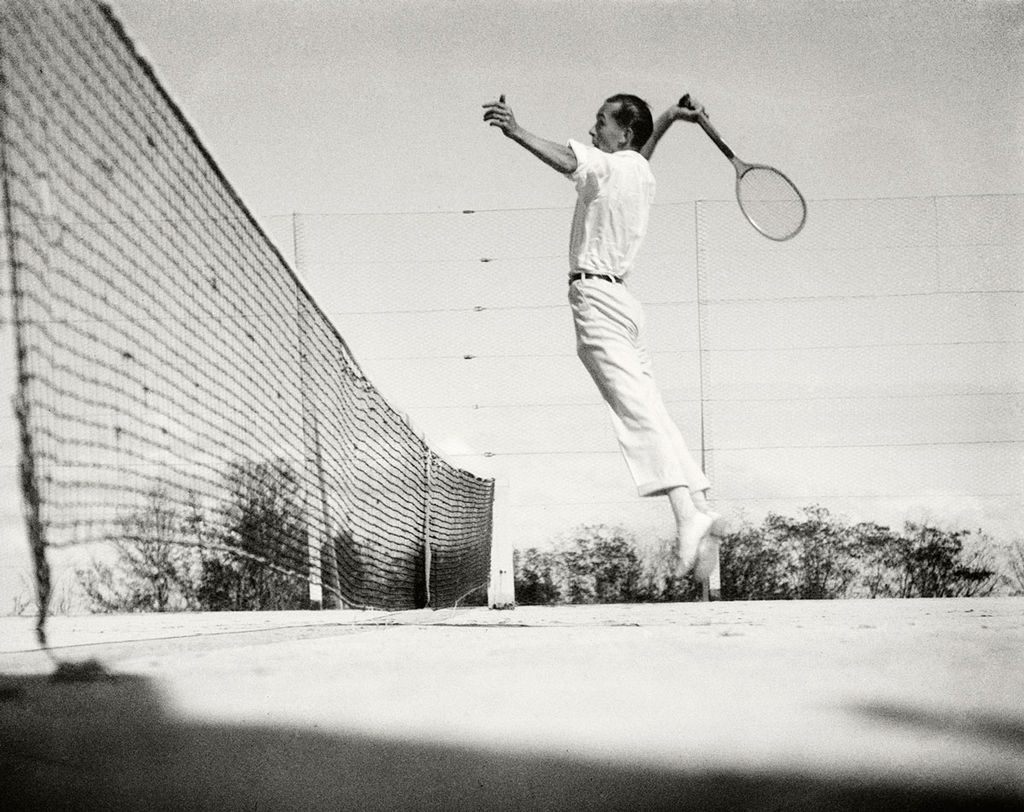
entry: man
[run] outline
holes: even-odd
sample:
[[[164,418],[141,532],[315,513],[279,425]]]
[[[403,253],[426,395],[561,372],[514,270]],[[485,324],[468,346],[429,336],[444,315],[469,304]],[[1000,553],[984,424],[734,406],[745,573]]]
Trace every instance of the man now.
[[[498,101],[485,104],[484,120],[575,183],[578,197],[571,230],[569,292],[577,339],[577,352],[608,405],[622,452],[641,496],[666,495],[675,515],[681,568],[684,574],[694,569],[698,578],[705,579],[715,565],[721,522],[707,502],[708,481],[668,413],[653,377],[650,360],[641,335],[644,322],[642,307],[625,285],[646,232],[656,184],[648,163],[660,138],[676,120],[696,121],[703,108],[672,106],[654,122],[647,104],[636,96],[621,94],[607,99],[598,111],[590,135],[592,147],[573,140],[564,145],[536,136],[519,125],[503,94]]]

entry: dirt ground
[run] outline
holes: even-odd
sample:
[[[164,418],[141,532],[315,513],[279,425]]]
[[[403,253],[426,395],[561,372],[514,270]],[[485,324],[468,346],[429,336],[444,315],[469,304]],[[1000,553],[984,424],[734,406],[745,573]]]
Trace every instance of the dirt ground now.
[[[55,681],[53,660],[34,646],[32,618],[0,618],[0,796],[8,809],[236,809],[471,810],[698,809],[703,810],[1024,809],[1024,599],[716,603],[404,612],[325,612],[57,617],[49,621],[50,640],[59,659],[102,666]]]

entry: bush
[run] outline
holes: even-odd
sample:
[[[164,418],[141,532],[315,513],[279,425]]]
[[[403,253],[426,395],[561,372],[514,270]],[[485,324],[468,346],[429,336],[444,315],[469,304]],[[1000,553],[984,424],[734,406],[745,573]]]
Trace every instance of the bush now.
[[[651,550],[640,550],[634,537],[621,528],[598,525],[578,527],[571,539],[545,551],[534,548],[514,551],[516,602],[523,605],[590,604],[693,600],[700,596],[700,585],[678,575],[678,559],[674,541],[661,541]]]
[[[901,534],[871,522],[850,526],[829,514],[823,507],[804,508],[802,518],[792,519],[769,513],[759,529],[746,525],[728,538],[722,549],[722,592],[725,599],[777,599],[784,598],[827,599],[861,597],[970,597],[991,594],[999,580],[985,553],[989,540],[982,536],[973,552],[966,549],[965,541],[971,534],[964,530],[951,531],[907,522]]]
[[[1024,594],[1024,540],[1019,539],[1007,546],[1006,550],[1008,570],[1005,580],[1009,587],[1011,595],[1019,596]]]
[[[113,543],[114,563],[95,559],[89,568],[77,570],[76,575],[93,611],[106,612],[129,611],[163,612],[195,608],[195,598],[192,586],[198,555],[197,550],[187,547],[188,533],[177,511],[170,503],[164,491],[157,489],[150,493],[144,508],[119,522],[120,537]]]
[[[289,572],[304,570],[308,566],[299,479],[295,473],[284,461],[268,462],[239,462],[230,466],[226,479],[230,494],[229,500],[224,504],[218,530],[214,535],[218,547],[228,548],[203,551],[200,577],[196,589],[196,601],[203,609],[220,611],[305,609],[310,605],[306,579]]]
[[[560,571],[561,563],[556,553],[540,551],[536,548],[530,548],[523,551],[514,550],[513,557],[516,602],[525,605],[543,605],[559,603],[561,598],[561,589],[559,585],[562,579]]]
[[[898,597],[975,597],[990,594],[996,586],[998,579],[983,550],[965,551],[965,541],[971,534],[967,531],[943,531],[932,527],[907,522],[904,532],[887,550],[887,561],[896,578],[891,595]]]
[[[723,600],[778,599],[789,599],[797,596],[793,587],[791,574],[794,563],[788,550],[779,543],[779,539],[770,537],[763,530],[743,523],[738,529],[729,534],[720,551],[721,581],[721,596]]]
[[[76,573],[94,612],[204,610],[268,610],[309,608],[308,585],[302,574],[308,566],[299,479],[284,461],[233,463],[224,477],[230,497],[218,508],[212,523],[196,504],[184,510],[159,488],[150,493],[143,507],[119,522],[119,536],[114,540],[112,561],[94,560],[91,566]]]
[[[821,506],[810,506],[793,518],[770,512],[758,527],[743,520],[725,539],[721,551],[721,597],[726,600],[832,599],[866,597],[969,597],[990,595],[1000,581],[989,555],[992,540],[961,530],[952,531],[907,522],[901,533],[873,523],[850,525]],[[662,540],[649,547],[639,547],[633,537],[621,528],[582,526],[570,540],[545,551],[535,548],[515,552],[516,599],[519,604],[551,604],[679,601],[699,600],[702,588],[690,577],[679,577],[675,539]],[[1024,571],[1024,544],[1009,559]]]

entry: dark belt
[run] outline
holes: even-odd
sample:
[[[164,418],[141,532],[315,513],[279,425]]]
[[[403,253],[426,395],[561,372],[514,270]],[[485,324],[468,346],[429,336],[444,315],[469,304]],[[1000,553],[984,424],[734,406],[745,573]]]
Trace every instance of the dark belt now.
[[[576,281],[590,279],[598,279],[617,284],[623,284],[623,278],[608,274],[600,274],[585,272],[570,273],[569,280],[570,285]]]

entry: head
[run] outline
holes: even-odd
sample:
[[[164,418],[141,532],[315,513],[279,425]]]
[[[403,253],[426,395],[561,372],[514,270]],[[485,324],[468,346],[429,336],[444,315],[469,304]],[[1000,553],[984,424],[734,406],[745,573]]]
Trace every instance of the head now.
[[[648,104],[638,97],[630,94],[617,94],[607,99],[598,112],[594,126],[589,133],[595,146],[606,152],[615,152],[625,149],[640,150],[650,137],[653,131],[653,119]]]

